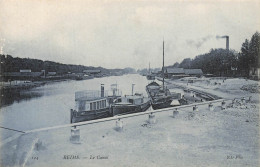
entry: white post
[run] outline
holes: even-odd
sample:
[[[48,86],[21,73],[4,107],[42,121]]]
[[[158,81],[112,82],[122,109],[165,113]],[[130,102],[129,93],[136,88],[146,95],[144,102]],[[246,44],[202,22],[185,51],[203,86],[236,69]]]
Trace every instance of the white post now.
[[[120,120],[120,117],[116,122],[116,130],[118,131],[122,131],[123,129],[123,121]]]
[[[198,111],[198,107],[196,105],[193,107],[193,111],[199,112]]]
[[[80,129],[77,129],[77,127],[75,125],[74,128],[71,129],[71,134],[70,141],[75,144],[79,144],[80,142]]]
[[[177,107],[173,112],[173,117],[174,119],[176,115],[177,116],[179,113],[177,109]]]
[[[155,124],[156,122],[155,115],[152,114],[154,113],[150,113],[148,118],[148,122],[151,124]]]

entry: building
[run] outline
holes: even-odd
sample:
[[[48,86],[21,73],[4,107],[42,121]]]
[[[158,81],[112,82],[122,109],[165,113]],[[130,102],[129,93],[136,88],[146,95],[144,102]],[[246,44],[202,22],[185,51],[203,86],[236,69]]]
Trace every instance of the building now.
[[[202,70],[200,69],[184,69],[185,74],[191,76],[201,77],[203,74]]]
[[[175,68],[165,68],[164,74],[165,78],[169,78],[176,79],[186,77],[194,76],[199,77],[203,75],[203,73],[201,69],[191,69]]]
[[[101,70],[83,70],[83,73],[88,74],[96,74],[101,73]]]
[[[4,72],[3,76],[2,76],[4,80],[29,80],[37,78],[41,78],[39,77],[43,76],[43,72]]]
[[[164,68],[164,77],[167,78],[177,78],[175,77],[180,78],[178,77],[183,77],[185,76],[184,69],[182,68]]]

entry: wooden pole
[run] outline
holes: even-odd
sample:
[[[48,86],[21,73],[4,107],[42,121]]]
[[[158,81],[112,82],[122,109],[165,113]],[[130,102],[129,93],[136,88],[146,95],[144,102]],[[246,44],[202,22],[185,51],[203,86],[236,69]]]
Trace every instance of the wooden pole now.
[[[163,41],[163,69],[162,67],[163,75],[163,91],[164,89],[164,76],[165,78],[164,73],[164,39]]]

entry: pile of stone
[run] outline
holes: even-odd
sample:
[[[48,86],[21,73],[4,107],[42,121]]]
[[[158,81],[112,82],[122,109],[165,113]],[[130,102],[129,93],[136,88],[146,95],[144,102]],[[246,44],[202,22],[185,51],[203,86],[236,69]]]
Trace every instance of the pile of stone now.
[[[256,106],[254,104],[250,103],[250,100],[240,99],[234,99],[228,106],[227,104],[227,108],[232,108],[245,109],[256,108]]]
[[[259,84],[250,84],[248,85],[243,85],[241,88],[241,90],[249,91],[251,93],[260,93],[260,88]]]

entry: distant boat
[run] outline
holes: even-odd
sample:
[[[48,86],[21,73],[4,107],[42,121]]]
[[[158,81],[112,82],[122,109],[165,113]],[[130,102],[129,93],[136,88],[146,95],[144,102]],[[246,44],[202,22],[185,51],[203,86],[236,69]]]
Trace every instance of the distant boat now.
[[[136,94],[134,95],[127,95],[116,99],[112,105],[111,106],[111,115],[115,116],[116,115],[128,114],[132,113],[143,112],[147,110],[150,106],[150,102],[149,98],[145,97],[141,94]]]
[[[112,93],[110,92],[105,92],[104,90],[104,86],[102,83],[101,87],[101,91],[95,90],[80,91],[75,93],[76,110],[71,109],[71,121],[69,122],[73,123],[91,120],[103,118],[111,116],[110,113],[110,107],[114,100],[120,97],[121,97],[121,92],[115,86],[116,84],[111,85]]]
[[[150,62],[149,65],[149,72],[146,76],[147,80],[155,80],[155,75],[151,73],[150,68]]]
[[[147,80],[155,80],[155,76],[152,74],[147,74],[146,76]]]
[[[162,70],[163,76],[163,84],[162,86],[157,83],[154,81],[147,85],[146,88],[147,93],[149,98],[150,98],[151,104],[153,109],[158,109],[170,107],[174,99],[175,100],[179,100],[181,97],[182,96],[178,93],[171,93],[168,88],[164,86],[164,40],[163,43],[163,66]]]

